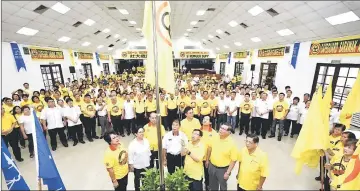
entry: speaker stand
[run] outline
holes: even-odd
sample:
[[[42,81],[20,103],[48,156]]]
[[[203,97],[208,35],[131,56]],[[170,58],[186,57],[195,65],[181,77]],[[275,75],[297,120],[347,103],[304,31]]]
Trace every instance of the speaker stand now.
[[[251,87],[253,86],[253,82],[254,76],[253,77],[253,72],[252,70],[251,81],[251,85],[250,83]]]

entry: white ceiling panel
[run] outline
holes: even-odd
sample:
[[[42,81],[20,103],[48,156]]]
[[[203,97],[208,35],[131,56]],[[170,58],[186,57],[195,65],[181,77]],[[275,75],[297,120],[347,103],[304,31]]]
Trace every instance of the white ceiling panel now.
[[[325,18],[336,15],[344,13],[350,11],[350,9],[341,2],[339,2],[337,3],[327,7],[325,7],[317,11],[319,15],[320,15]]]

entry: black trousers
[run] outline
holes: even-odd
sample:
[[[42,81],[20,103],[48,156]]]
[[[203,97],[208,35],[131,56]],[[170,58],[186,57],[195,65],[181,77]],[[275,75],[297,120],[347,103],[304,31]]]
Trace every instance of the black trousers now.
[[[258,120],[259,122],[259,117],[252,117],[251,120],[251,134],[254,134],[256,132],[258,123],[259,123]]]
[[[239,183],[237,186],[237,191],[247,191],[245,190],[240,187],[239,188]]]
[[[245,128],[245,133],[248,134],[249,132],[250,116],[250,112],[249,114],[245,114],[241,112],[240,127],[240,132],[243,132],[244,130],[244,126]]]
[[[145,172],[146,168],[142,169],[138,169],[134,168],[134,183],[135,191],[140,191],[140,183],[141,181],[142,183],[141,178],[144,178],[145,176],[145,175],[141,173]]]
[[[271,129],[273,120],[273,111],[271,111],[269,112],[268,123],[268,129]]]
[[[115,191],[126,191],[127,189],[128,179],[128,175],[126,175],[126,176],[120,179],[117,179],[118,185],[119,185],[116,189],[115,187]]]
[[[239,119],[240,115],[240,110],[238,106],[237,111],[236,121],[235,128],[239,126],[239,121],[240,123]]]
[[[27,141],[28,139],[28,147],[30,155],[33,155],[34,153],[34,147],[33,138],[32,134],[26,134],[28,138]]]
[[[150,167],[149,165],[150,168],[154,168],[155,165],[153,164],[156,163],[156,168],[159,169],[159,163],[158,158],[159,160],[158,155],[158,151],[155,151],[151,150]]]
[[[190,181],[189,186],[189,190],[192,191],[200,191],[204,190],[202,188],[202,181],[200,180],[196,180],[191,178],[187,176],[186,175],[186,179]]]
[[[299,122],[296,126],[296,130],[295,128],[294,133],[293,135],[297,134],[298,136],[302,128],[302,124],[299,124]]]
[[[183,163],[182,160],[182,156],[180,154],[176,155],[173,155],[169,153],[166,154],[167,163],[167,167],[169,174],[171,174],[175,172],[176,167],[181,168]]]
[[[142,113],[136,113],[136,118],[135,122],[136,126],[141,127],[143,127],[146,123],[145,114],[144,112]]]
[[[205,182],[204,180],[204,182],[206,187],[210,186],[209,185],[209,175],[208,168],[206,168],[206,164],[205,166],[206,161],[203,161],[204,175]]]
[[[24,147],[25,147],[25,141],[22,135],[20,128],[14,128],[13,131],[14,129],[17,133],[18,138],[21,146]]]
[[[168,109],[168,112],[167,121],[169,124],[169,126],[171,126],[173,121],[176,119],[178,119],[177,110],[179,109],[177,108],[173,109]]]
[[[227,114],[218,114],[217,117],[217,121],[216,130],[219,130],[220,129],[220,125],[223,123],[227,122]]]
[[[265,137],[269,128],[269,119],[259,118],[257,119],[259,119],[256,132],[257,135],[260,135],[260,130],[261,132],[261,136],[264,137]]]
[[[134,119],[125,119],[121,122],[123,122],[123,126],[125,127],[128,134],[135,133],[135,129],[132,127],[134,126],[133,123]]]
[[[83,118],[83,122],[82,122],[84,126],[85,130],[85,133],[88,139],[94,138],[96,135],[96,119],[94,116],[93,118],[87,117],[84,116]]]
[[[161,116],[161,123],[164,127],[166,131],[167,130],[170,131],[171,129],[171,124],[170,127],[167,121],[167,116]]]
[[[295,126],[297,126],[297,122],[296,120],[292,120],[286,119],[285,122],[284,128],[285,134],[289,134],[290,126],[292,126],[291,133],[291,135],[294,135],[294,133],[297,127]]]
[[[68,127],[69,134],[72,139],[74,142],[83,141],[83,131],[82,124],[78,124],[80,125],[76,125],[74,126]]]
[[[19,139],[17,131],[13,129],[12,132],[5,136],[6,135],[2,135],[2,139],[3,139],[7,147],[8,147],[9,143],[12,148],[13,152],[14,155],[16,160],[22,159],[21,158],[21,151],[19,145]]]
[[[65,127],[60,127],[62,128],[48,129],[48,130],[50,138],[51,147],[53,148],[57,148],[57,141],[56,139],[58,134],[60,139],[60,140],[63,145],[66,145],[67,143],[66,135],[65,135],[64,131]]]
[[[119,116],[111,116],[111,122],[113,126],[114,131],[118,134],[123,135],[124,133],[123,123],[121,119],[121,115]]]
[[[210,116],[210,120],[213,128],[214,126],[215,128],[215,122],[216,116]]]

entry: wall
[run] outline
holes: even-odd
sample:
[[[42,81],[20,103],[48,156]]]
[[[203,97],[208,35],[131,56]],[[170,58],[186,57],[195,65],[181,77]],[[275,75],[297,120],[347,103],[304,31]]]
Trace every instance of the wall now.
[[[62,60],[51,61],[47,60],[43,61],[36,60],[32,60],[30,55],[24,55],[22,47],[27,45],[18,44],[20,51],[21,49],[22,54],[26,67],[26,71],[22,69],[18,72],[15,63],[11,48],[10,43],[6,42],[2,42],[2,61],[1,76],[2,80],[1,97],[10,96],[12,91],[16,89],[23,88],[23,83],[28,82],[32,90],[39,90],[44,87],[42,76],[41,77],[40,65],[49,65],[49,62],[54,62],[54,64],[61,64],[62,72],[64,81],[67,81],[67,77],[73,79],[68,67],[71,66],[70,57],[68,50],[63,50],[64,55],[64,59]],[[93,75],[99,75],[101,70],[103,72],[103,67],[102,63],[109,63],[110,72],[115,72],[115,68],[114,64],[111,64],[111,61],[100,60],[101,64],[98,66],[94,54],[94,59],[90,60],[80,60],[75,57],[76,67],[75,65],[77,78],[81,77],[79,69],[82,69],[81,63],[88,62],[92,64]]]

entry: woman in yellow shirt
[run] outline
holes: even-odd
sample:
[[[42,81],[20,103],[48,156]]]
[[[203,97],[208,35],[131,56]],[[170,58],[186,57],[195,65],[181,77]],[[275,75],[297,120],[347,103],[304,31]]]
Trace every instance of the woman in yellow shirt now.
[[[20,127],[19,122],[20,117],[22,114],[22,110],[19,106],[15,106],[12,111],[12,113],[15,119],[16,119],[16,123],[14,129],[17,132],[21,147],[23,150],[25,147],[25,141],[23,137],[19,127]]]
[[[29,95],[27,94],[23,94],[22,97],[23,100],[22,101],[20,104],[21,107],[26,106],[26,105],[29,106],[32,104],[31,100],[29,100]]]
[[[14,156],[17,161],[22,162],[23,160],[21,157],[21,151],[18,145],[18,141],[19,141],[17,132],[14,128],[17,122],[13,115],[9,114],[11,113],[6,113],[4,108],[2,106],[1,111],[1,135],[3,140],[7,147],[8,147],[9,143],[12,148]]]

